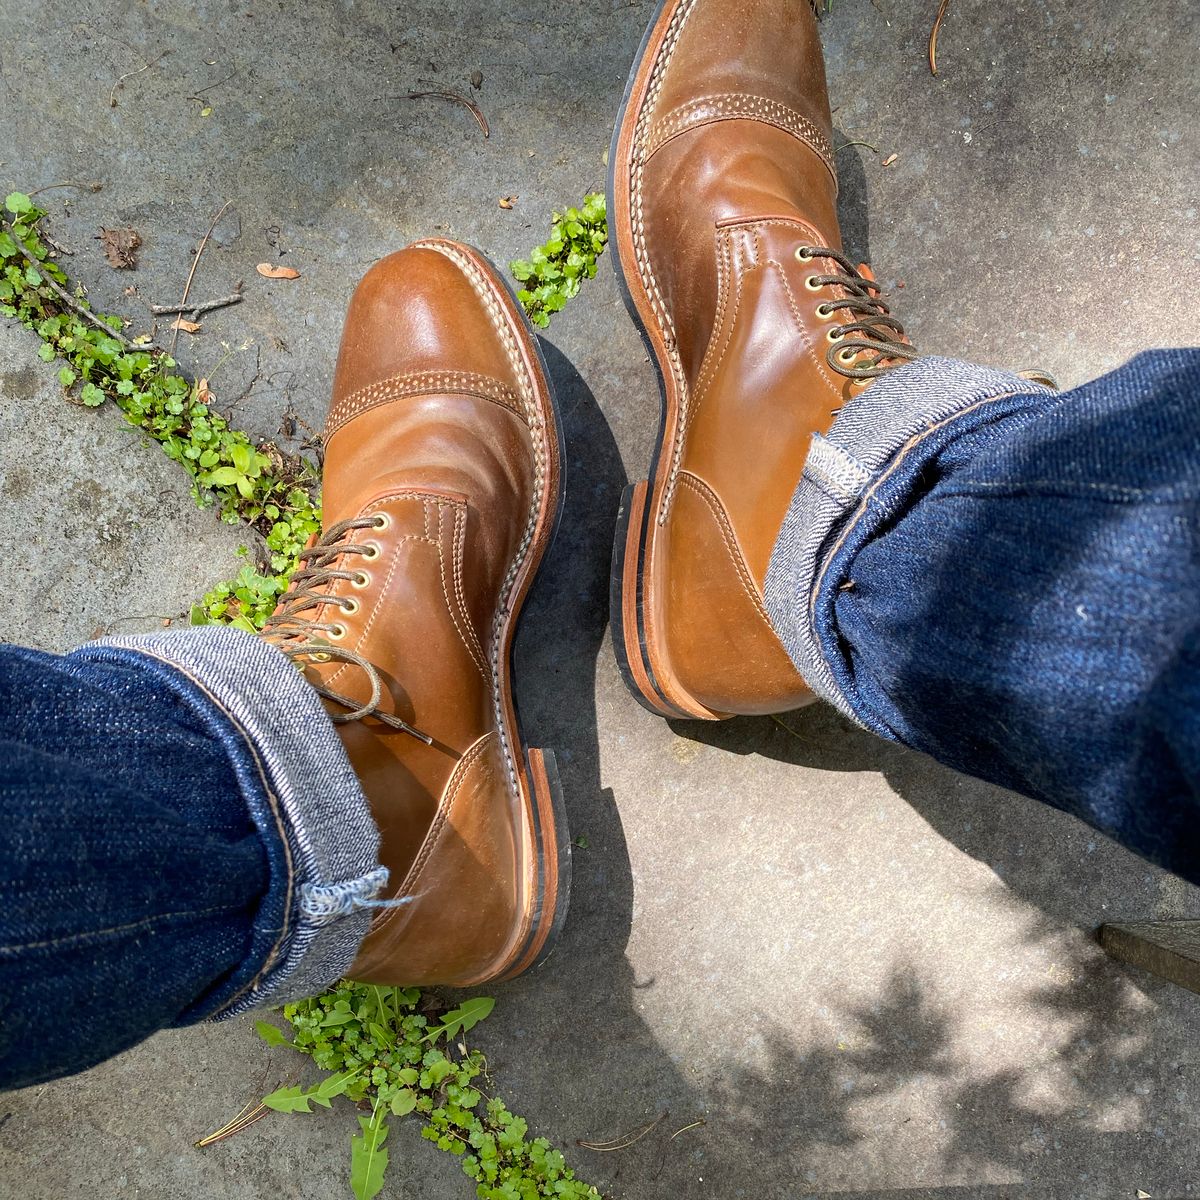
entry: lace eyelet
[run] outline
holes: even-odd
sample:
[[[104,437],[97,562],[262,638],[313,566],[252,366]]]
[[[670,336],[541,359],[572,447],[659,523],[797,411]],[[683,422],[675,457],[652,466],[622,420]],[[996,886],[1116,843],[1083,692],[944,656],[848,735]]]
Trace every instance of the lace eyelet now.
[[[815,312],[817,317],[821,319],[829,319],[833,314],[832,310],[827,303],[822,303],[817,306]]]
[[[852,361],[857,355],[857,350],[850,348],[843,348],[837,353],[836,357],[839,362],[848,363]]]
[[[361,553],[363,557],[369,561],[373,561],[379,558],[381,554],[381,549],[377,543],[366,543],[364,548]]]
[[[340,604],[342,611],[348,615],[354,615],[360,610],[360,604],[357,599],[350,597],[340,598]]]
[[[800,246],[795,250],[794,255],[797,260],[803,262],[810,261],[813,257],[810,246]]]
[[[373,524],[375,529],[384,530],[390,527],[391,523],[391,517],[386,513],[381,512],[374,515]]]
[[[332,657],[330,654],[323,652],[316,652],[309,656],[312,662],[323,663],[332,661]]]
[[[819,277],[812,275],[806,277],[804,285],[807,290],[812,291],[819,291],[824,285],[818,282]]]
[[[351,586],[359,589],[363,589],[369,586],[371,582],[371,577],[366,571],[357,571],[351,581]]]
[[[844,336],[844,332],[839,327],[835,327],[828,330],[826,336],[828,341],[832,343],[839,341]]]
[[[347,629],[344,625],[337,623],[332,626],[328,631],[328,635],[331,640],[340,640],[346,636]]]

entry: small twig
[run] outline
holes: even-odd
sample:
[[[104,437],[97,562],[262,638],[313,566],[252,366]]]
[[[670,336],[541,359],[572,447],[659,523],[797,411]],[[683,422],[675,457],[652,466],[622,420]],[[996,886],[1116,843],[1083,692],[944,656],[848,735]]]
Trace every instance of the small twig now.
[[[705,1119],[701,1118],[685,1126],[673,1133],[668,1140],[672,1140],[688,1130],[706,1125]]]
[[[928,49],[928,58],[930,70],[933,76],[937,75],[936,57],[938,40],[940,29],[948,7],[949,0],[941,0],[930,35]]]
[[[665,1111],[658,1117],[626,1134],[607,1142],[597,1142],[580,1139],[575,1140],[578,1146],[595,1151],[608,1152],[622,1150],[631,1146],[644,1137],[660,1124],[667,1116],[669,1112]]]
[[[439,98],[462,105],[470,111],[478,123],[486,140],[491,135],[488,123],[481,109],[474,101],[455,92],[446,90],[426,90],[428,91],[409,92],[407,98],[412,100],[431,97]],[[389,99],[397,99],[402,97],[389,97]]]
[[[224,78],[203,88],[197,90],[197,92],[190,95],[186,98],[199,101],[199,97],[206,92],[222,85],[235,77],[238,73],[236,69]]]
[[[224,307],[240,303],[244,297],[241,290],[227,296],[198,304],[194,304],[190,301],[179,304],[161,305],[153,304],[149,305],[152,315],[159,316],[186,313],[191,313],[194,319],[198,318],[201,314]]]
[[[226,201],[211,222],[195,254],[185,285],[180,304],[185,306],[198,265],[205,248],[217,224],[231,205],[233,201]],[[173,331],[170,353],[171,357],[174,357],[179,331],[177,327]],[[186,312],[186,307],[180,310]]]
[[[58,242],[49,234],[44,230],[39,230],[42,242],[43,241],[58,253],[73,256],[75,252],[69,248]]]
[[[78,182],[72,181],[65,181],[58,183],[43,186],[26,194],[31,197],[50,190],[69,188],[75,188],[95,193],[101,191],[103,184],[99,181]]]
[[[857,140],[848,142],[836,147],[835,152],[839,152],[847,148],[857,146],[863,146],[878,154],[879,152],[878,148],[873,144],[863,140]]]
[[[169,48],[159,53],[153,60],[145,61],[143,66],[135,70],[122,75],[114,84],[110,92],[110,107],[114,108],[118,106],[116,95],[117,91],[123,86],[124,81],[148,70],[152,67],[170,52]]]
[[[103,321],[92,311],[84,307],[53,279],[49,275],[45,268],[45,264],[40,261],[27,249],[22,240],[7,222],[0,221],[0,227],[6,228],[18,250],[27,261],[38,271],[44,281],[72,311],[108,335],[114,338],[127,349],[134,351],[142,351],[153,349],[162,351],[161,347],[152,342],[135,343]]]

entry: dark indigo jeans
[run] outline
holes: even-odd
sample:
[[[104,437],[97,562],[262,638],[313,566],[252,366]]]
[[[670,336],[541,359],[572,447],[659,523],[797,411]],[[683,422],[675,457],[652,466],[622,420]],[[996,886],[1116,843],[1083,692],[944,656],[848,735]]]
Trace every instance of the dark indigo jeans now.
[[[817,691],[864,725],[964,770],[1064,808],[1188,879],[1200,881],[1200,351],[1144,354],[1119,371],[1061,396],[1007,374],[930,358],[888,374],[843,411],[827,438],[817,438],[771,561],[766,601],[795,661]],[[335,734],[312,691],[283,657],[260,640],[231,630],[204,630],[84,648],[65,659],[0,647],[0,699],[4,740],[0,776],[0,1087],[14,1087],[87,1067],[168,1025],[188,1023],[278,995],[253,987],[277,957],[293,988],[317,990],[349,964],[367,917],[344,900],[378,890],[377,833]]]
[[[919,360],[882,378],[846,409],[810,458],[772,559],[767,602],[797,664],[823,694],[862,725],[958,769],[1062,808],[1193,883],[1200,883],[1200,350],[1143,353],[1117,371],[1069,392],[1055,393],[1009,375],[939,359]]]
[[[259,637],[220,627],[93,642],[64,657],[0,645],[0,1088],[21,1086],[86,1068],[170,1025],[184,1025],[322,991],[349,968],[388,874],[378,863],[378,833],[340,740],[317,695],[286,657]]]
[[[268,853],[242,800],[226,746],[181,700],[150,674],[131,665],[90,663],[6,645],[0,648],[0,710],[4,714],[0,758],[0,1086],[18,1086],[99,1062],[164,1026],[189,1023],[213,1013],[261,957],[281,923],[282,893],[269,889]]]

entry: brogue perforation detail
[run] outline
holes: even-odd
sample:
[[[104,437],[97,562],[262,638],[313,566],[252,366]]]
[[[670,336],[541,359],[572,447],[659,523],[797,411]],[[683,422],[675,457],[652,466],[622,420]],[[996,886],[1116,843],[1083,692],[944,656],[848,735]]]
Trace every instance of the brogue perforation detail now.
[[[524,420],[526,416],[523,399],[510,388],[494,378],[470,372],[448,371],[428,371],[396,375],[373,383],[338,400],[331,408],[326,425],[327,439],[348,422],[371,408],[410,397],[424,395],[461,395],[491,401],[509,409]]]
[[[836,182],[832,145],[819,126],[797,110],[767,97],[733,93],[698,98],[680,106],[654,122],[648,132],[644,157],[649,158],[669,141],[690,129],[726,120],[745,119],[771,125],[802,141],[819,157]]]

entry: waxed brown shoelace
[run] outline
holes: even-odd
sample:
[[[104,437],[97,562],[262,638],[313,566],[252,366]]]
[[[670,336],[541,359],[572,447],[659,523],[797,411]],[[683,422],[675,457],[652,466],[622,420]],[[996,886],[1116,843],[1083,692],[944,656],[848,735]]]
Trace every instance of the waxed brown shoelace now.
[[[903,328],[882,299],[879,285],[859,272],[852,262],[840,252],[831,248],[805,245],[797,248],[796,255],[800,261],[822,258],[833,259],[842,269],[842,274],[816,274],[810,277],[810,287],[839,287],[845,294],[822,303],[818,309],[818,315],[829,316],[841,310],[855,317],[830,335],[834,343],[825,354],[831,370],[851,379],[873,379],[902,364],[920,357],[918,351],[906,340]],[[873,355],[872,359],[861,361],[854,357],[859,352]]]
[[[330,714],[336,724],[372,717],[386,725],[406,733],[429,745],[434,740],[398,717],[380,710],[383,687],[378,671],[364,656],[321,635],[338,636],[345,626],[335,620],[316,621],[302,617],[302,613],[321,606],[334,606],[347,611],[357,602],[328,594],[327,587],[336,580],[359,581],[364,573],[339,565],[345,556],[355,554],[373,557],[377,547],[343,539],[355,529],[382,528],[386,522],[378,516],[350,518],[333,524],[312,546],[299,554],[300,563],[276,609],[264,625],[263,636],[299,666],[307,657],[323,661],[334,659],[360,667],[370,681],[371,697],[363,704],[318,683],[312,683],[317,693],[351,712]]]

